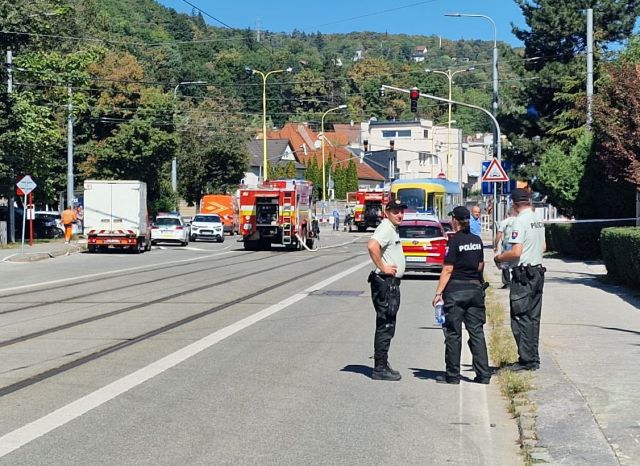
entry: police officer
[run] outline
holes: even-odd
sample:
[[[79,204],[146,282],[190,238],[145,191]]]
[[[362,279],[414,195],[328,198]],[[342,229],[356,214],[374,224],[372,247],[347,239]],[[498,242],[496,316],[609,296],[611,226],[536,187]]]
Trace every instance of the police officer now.
[[[372,301],[376,312],[376,327],[374,341],[374,355],[375,363],[371,379],[380,380],[397,381],[401,379],[400,373],[392,369],[388,363],[388,354],[391,340],[395,333],[396,318],[400,303],[400,281],[405,269],[405,260],[398,230],[404,216],[404,210],[407,206],[399,200],[393,200],[387,204],[385,209],[386,217],[376,229],[368,243],[368,251],[372,261],[376,268],[370,274],[367,280],[370,284]]]
[[[484,281],[482,277],[484,266],[483,244],[481,238],[470,231],[470,211],[461,205],[450,212],[455,233],[449,240],[448,251],[433,300],[433,306],[443,298],[445,319],[443,326],[445,338],[445,353],[446,375],[437,379],[439,383],[460,384],[460,367],[462,328],[463,322],[469,335],[468,343],[473,357],[472,364],[475,374],[474,382],[485,384],[489,384],[491,376],[483,327],[486,320],[484,297]]]
[[[495,256],[496,265],[509,261],[517,261],[517,266],[512,269],[512,278],[510,286],[510,310],[512,331],[517,344],[519,361],[508,367],[514,371],[531,370],[538,370],[540,363],[538,347],[539,343],[540,322],[545,269],[542,265],[543,254],[546,249],[544,224],[537,218],[532,208],[530,195],[527,190],[519,188],[513,191],[511,196],[517,215],[513,223],[509,241],[511,249]]]

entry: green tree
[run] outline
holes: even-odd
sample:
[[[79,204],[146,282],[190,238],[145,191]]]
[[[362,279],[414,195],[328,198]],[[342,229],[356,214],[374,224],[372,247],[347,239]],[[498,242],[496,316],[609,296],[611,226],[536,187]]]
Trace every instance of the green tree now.
[[[592,150],[593,138],[591,132],[585,131],[580,137],[572,150],[567,154],[558,146],[553,146],[544,153],[538,173],[537,183],[548,196],[548,200],[560,210],[565,215],[574,215],[574,206],[579,193],[581,181],[584,176],[586,162]]]

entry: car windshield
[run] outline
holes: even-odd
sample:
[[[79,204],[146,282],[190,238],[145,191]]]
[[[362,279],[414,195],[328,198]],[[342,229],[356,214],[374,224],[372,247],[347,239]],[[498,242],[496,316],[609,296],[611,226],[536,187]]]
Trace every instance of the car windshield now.
[[[161,226],[180,226],[180,220],[177,218],[173,218],[165,217],[163,218],[157,218],[156,221],[156,225]]]
[[[401,238],[416,239],[426,239],[442,237],[442,232],[438,227],[432,226],[400,226],[399,233]]]
[[[216,223],[220,223],[220,217],[217,215],[196,215],[193,220],[193,222],[201,222]]]

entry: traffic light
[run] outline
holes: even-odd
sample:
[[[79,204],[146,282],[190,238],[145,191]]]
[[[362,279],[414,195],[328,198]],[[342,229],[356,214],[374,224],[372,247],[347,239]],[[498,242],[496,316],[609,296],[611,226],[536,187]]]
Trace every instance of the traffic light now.
[[[379,90],[379,95],[380,97],[384,97],[385,95],[385,91],[384,87],[381,87]]]
[[[418,109],[418,101],[420,93],[418,89],[419,88],[413,87],[415,88],[410,89],[411,110],[412,113],[416,113]]]

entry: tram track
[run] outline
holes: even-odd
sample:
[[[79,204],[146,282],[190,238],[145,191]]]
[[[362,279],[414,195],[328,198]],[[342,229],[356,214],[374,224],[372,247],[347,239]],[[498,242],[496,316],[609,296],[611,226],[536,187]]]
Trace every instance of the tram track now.
[[[133,305],[66,323],[45,329],[40,330],[16,337],[8,340],[0,341],[0,348],[6,347],[54,333],[122,314],[165,302],[179,297],[231,283],[280,268],[319,258],[323,256],[315,256],[312,258],[304,258],[297,261],[291,261],[275,267],[273,265],[241,275],[232,277],[227,279],[211,283],[207,283],[200,286],[142,303],[137,303]],[[72,301],[72,299],[60,301],[61,302]]]
[[[133,283],[127,285],[104,289],[91,293],[92,296],[105,293],[123,290],[152,283],[155,283],[166,280],[174,280],[174,279],[211,270],[211,266],[207,266],[199,269],[179,274],[174,274],[168,277],[154,278],[146,281]],[[53,304],[71,303],[75,302],[76,297],[72,297],[40,302],[4,311],[0,311],[0,316],[26,310],[34,309]],[[221,266],[231,266],[266,260],[274,256],[267,256],[224,264]],[[87,280],[80,283],[75,283],[71,285],[64,285],[64,288],[77,285],[85,284],[89,282],[93,283],[95,280]],[[164,267],[142,272],[142,273],[153,272],[164,269],[169,267]],[[118,279],[130,274],[124,274],[114,277],[108,277]],[[47,291],[51,291],[48,289],[38,290],[35,292]],[[220,267],[220,263],[216,262],[216,268]],[[24,294],[34,294],[32,291]],[[194,265],[192,264],[181,264],[182,266],[187,265]],[[232,259],[230,258],[225,258],[221,260]],[[135,274],[141,273],[139,270]],[[54,287],[51,289],[56,289],[59,287]],[[6,296],[1,297],[6,299]]]
[[[139,343],[174,329],[251,299],[327,269],[329,266],[323,265],[292,277],[289,277],[276,283],[252,292],[245,296],[237,298],[185,317],[109,346],[59,366],[44,371],[0,388],[0,398],[8,395],[50,378]],[[216,284],[220,285],[268,271],[273,271],[274,267],[246,274],[242,277],[236,277]],[[64,326],[60,326],[44,331],[32,333],[30,339],[56,331],[61,331],[61,327],[70,328],[69,323]],[[363,254],[351,254],[345,258],[332,263],[331,267],[335,267],[361,256]],[[25,340],[27,335],[0,343],[0,346],[8,346]],[[75,326],[98,319],[89,318],[76,321]],[[201,287],[176,294],[179,296],[192,293]],[[118,310],[107,314],[114,315],[128,311]],[[156,301],[161,302],[172,298],[166,297]],[[142,306],[136,306],[136,308],[147,306],[152,303],[146,303]],[[313,259],[306,256],[303,260],[308,261]],[[281,267],[292,264],[290,263],[281,265]],[[106,318],[106,313],[100,318]],[[324,256],[313,256],[317,258]],[[212,287],[211,283],[207,287]]]

